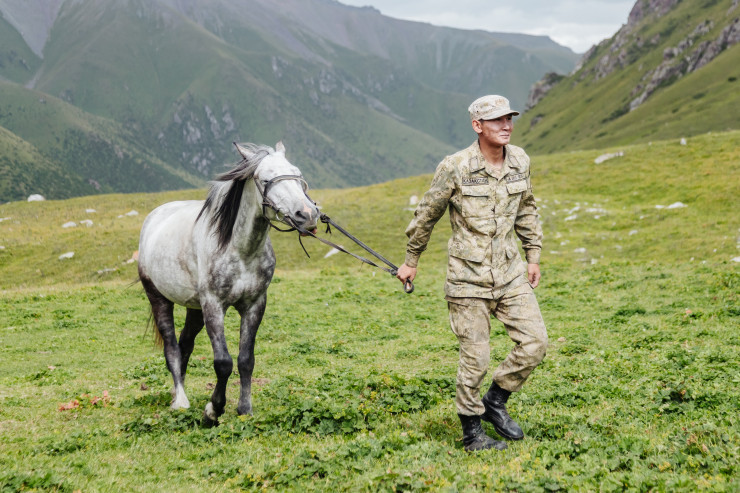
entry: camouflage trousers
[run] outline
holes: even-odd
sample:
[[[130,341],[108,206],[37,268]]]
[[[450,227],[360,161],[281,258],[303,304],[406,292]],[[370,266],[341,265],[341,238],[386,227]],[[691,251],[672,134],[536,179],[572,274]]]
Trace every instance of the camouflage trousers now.
[[[513,392],[519,391],[529,375],[545,356],[547,345],[547,333],[534,292],[527,282],[506,292],[498,299],[493,300],[478,298],[455,298],[447,297],[451,328],[458,339],[460,347],[460,355],[456,385],[456,405],[458,414],[467,415],[481,415],[485,411],[480,396],[480,388],[489,366],[490,354],[489,342],[491,325],[491,314],[503,324],[515,346],[493,373],[493,379],[501,388]]]

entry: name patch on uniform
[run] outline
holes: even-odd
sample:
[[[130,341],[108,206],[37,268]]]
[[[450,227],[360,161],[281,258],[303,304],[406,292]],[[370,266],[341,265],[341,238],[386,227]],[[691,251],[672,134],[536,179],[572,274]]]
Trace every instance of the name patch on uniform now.
[[[510,182],[522,180],[526,178],[528,174],[522,173],[520,174],[515,174],[507,175],[506,180],[508,182]]]
[[[462,180],[462,185],[477,185],[488,184],[488,178],[486,177],[463,177]]]

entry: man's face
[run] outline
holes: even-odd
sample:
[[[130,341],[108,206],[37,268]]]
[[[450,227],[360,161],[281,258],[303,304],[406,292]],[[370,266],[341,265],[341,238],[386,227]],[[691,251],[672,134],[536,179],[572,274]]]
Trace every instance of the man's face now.
[[[479,136],[480,139],[493,146],[502,146],[509,143],[513,126],[513,115],[506,115],[496,119],[488,120],[478,120],[472,122],[473,128]]]

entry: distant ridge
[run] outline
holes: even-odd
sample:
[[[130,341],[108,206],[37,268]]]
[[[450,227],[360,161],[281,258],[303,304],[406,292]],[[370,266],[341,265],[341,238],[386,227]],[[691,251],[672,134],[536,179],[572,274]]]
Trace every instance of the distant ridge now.
[[[569,72],[578,60],[576,54],[544,37],[443,28],[385,17],[374,9],[349,7],[332,0],[133,0],[121,3],[102,0],[0,0],[0,81],[5,81],[0,92],[0,126],[16,137],[12,142],[25,142],[78,185],[47,190],[49,183],[37,182],[37,192],[58,198],[88,193],[177,188],[207,181],[235,157],[231,141],[250,141],[273,145],[281,139],[314,187],[337,187],[367,184],[431,171],[444,155],[473,141],[465,109],[472,99],[484,93],[506,93],[515,105],[523,107],[529,86],[548,71]],[[90,154],[90,142],[111,143],[96,165],[80,165],[80,157]],[[1,180],[0,201],[24,199],[11,180]],[[115,173],[117,155],[135,156],[125,180]],[[76,139],[68,138],[70,121],[96,132]],[[53,140],[44,129],[49,124],[57,130]]]

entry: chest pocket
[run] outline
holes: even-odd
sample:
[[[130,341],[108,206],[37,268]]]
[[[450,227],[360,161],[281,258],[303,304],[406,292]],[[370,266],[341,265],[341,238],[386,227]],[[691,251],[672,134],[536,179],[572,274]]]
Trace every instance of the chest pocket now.
[[[527,191],[527,184],[526,177],[518,180],[509,182],[506,183],[506,187],[507,195],[506,199],[505,214],[508,215],[514,214],[517,212],[523,192]]]
[[[490,216],[491,188],[489,184],[483,185],[463,185],[462,188],[461,212],[464,217],[473,217]]]
[[[507,182],[506,186],[508,194],[515,194],[522,193],[527,190],[527,186],[526,179],[520,179],[520,180],[509,182]]]

